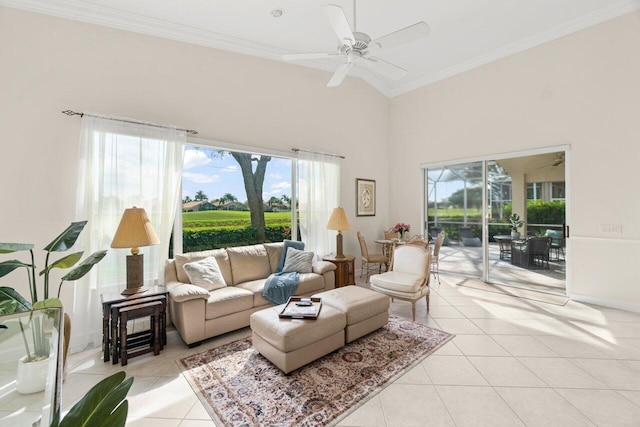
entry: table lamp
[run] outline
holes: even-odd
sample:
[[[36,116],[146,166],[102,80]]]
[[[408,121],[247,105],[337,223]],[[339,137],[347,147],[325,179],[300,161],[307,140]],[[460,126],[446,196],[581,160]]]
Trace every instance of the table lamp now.
[[[336,253],[335,258],[345,258],[343,251],[343,237],[341,231],[350,229],[350,227],[345,214],[344,209],[340,207],[336,207],[333,211],[327,225],[327,229],[333,230],[337,230],[336,243]]]
[[[139,247],[159,244],[159,240],[145,210],[134,206],[125,210],[110,247],[115,248],[131,248],[131,255],[127,255],[127,279],[126,288],[121,295],[129,295],[146,291],[143,278],[144,273],[143,260],[143,254],[139,253]]]

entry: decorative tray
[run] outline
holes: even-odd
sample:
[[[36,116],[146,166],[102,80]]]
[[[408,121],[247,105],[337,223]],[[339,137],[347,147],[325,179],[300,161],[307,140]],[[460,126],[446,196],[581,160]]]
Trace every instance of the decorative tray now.
[[[321,298],[310,298],[298,297],[292,296],[288,301],[282,310],[279,314],[279,318],[306,319],[317,319],[318,316],[322,307]],[[296,305],[300,303],[311,303],[311,305],[302,306]]]

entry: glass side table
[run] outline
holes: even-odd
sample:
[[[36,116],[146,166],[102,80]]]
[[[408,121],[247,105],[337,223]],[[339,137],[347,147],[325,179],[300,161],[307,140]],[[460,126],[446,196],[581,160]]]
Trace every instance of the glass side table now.
[[[58,307],[0,316],[0,426],[49,426],[54,415],[60,406],[60,395],[62,375],[62,350],[63,331],[62,326],[63,310]],[[20,360],[27,354],[26,345],[33,352],[35,340],[49,348],[49,357],[34,363],[24,363]]]

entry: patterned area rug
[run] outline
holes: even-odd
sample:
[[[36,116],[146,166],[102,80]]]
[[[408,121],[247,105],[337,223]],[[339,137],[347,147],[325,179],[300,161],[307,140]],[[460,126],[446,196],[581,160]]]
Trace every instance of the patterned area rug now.
[[[177,361],[187,379],[214,421],[221,426],[322,426],[336,423],[354,410],[391,382],[455,336],[397,316],[391,316],[388,325],[312,363],[292,372],[287,376],[253,349],[249,337]]]

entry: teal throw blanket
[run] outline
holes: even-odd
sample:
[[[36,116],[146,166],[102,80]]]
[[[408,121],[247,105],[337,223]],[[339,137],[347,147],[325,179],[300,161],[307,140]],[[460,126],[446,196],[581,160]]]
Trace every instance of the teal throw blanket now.
[[[299,273],[295,272],[282,272],[271,274],[267,279],[264,286],[262,295],[265,300],[275,305],[283,304],[287,302],[290,296],[294,295],[299,284]]]

